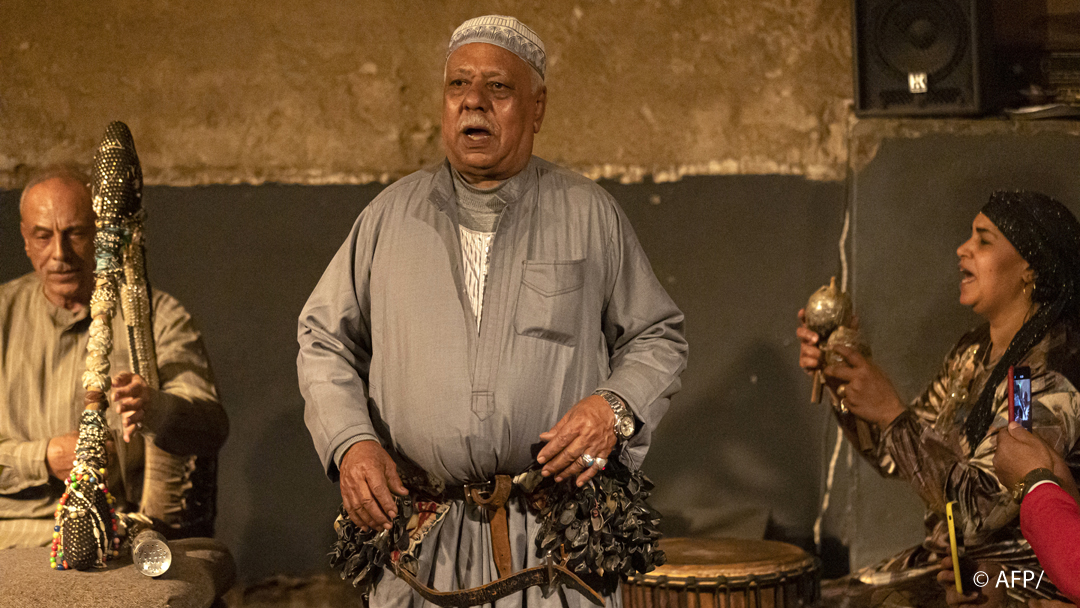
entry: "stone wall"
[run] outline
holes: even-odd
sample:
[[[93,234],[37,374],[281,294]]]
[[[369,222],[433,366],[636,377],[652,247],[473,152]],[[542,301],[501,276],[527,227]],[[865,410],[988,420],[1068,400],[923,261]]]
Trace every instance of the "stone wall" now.
[[[513,14],[535,29],[546,43],[549,59],[549,111],[538,141],[538,154],[596,177],[636,181],[649,174],[659,182],[699,174],[794,174],[816,179],[843,178],[846,102],[851,97],[849,0],[570,0],[425,2],[417,0],[208,1],[110,0],[89,3],[54,0],[8,0],[0,24],[0,108],[5,134],[0,140],[0,188],[19,187],[27,171],[55,161],[88,164],[109,120],[123,120],[132,128],[148,184],[189,185],[275,182],[309,184],[387,182],[440,158],[439,107],[444,48],[454,28],[467,18],[488,13]]]

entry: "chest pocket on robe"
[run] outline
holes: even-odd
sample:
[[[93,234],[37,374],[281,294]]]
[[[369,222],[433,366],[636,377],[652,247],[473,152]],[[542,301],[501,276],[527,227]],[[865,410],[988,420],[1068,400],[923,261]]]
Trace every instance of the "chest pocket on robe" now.
[[[546,262],[538,261],[525,261],[514,322],[518,334],[542,339],[569,346],[575,345],[580,324],[586,259],[579,260]]]

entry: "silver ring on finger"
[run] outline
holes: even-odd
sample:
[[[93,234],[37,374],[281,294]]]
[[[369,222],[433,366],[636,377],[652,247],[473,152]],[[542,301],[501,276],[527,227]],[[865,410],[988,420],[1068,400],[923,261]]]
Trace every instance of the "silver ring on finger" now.
[[[842,384],[836,389],[836,393],[839,397],[843,398],[846,396],[847,384]]]
[[[842,398],[840,401],[839,405],[839,409],[841,413],[848,413],[849,410],[846,398]]]
[[[604,470],[608,461],[606,458],[598,457],[594,459],[594,466],[599,470]]]
[[[588,468],[593,466],[595,462],[595,458],[589,454],[585,453],[580,458],[585,468]]]

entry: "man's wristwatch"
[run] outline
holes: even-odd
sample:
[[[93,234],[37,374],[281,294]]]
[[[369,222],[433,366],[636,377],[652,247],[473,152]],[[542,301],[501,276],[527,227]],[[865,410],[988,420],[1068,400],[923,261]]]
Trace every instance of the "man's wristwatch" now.
[[[603,398],[610,406],[615,414],[614,431],[617,442],[622,442],[631,438],[635,431],[636,425],[634,417],[625,404],[619,397],[610,391],[603,389],[599,389],[593,393]]]
[[[1056,475],[1050,470],[1045,468],[1037,468],[1027,473],[1024,478],[1014,484],[1012,491],[1013,500],[1019,504],[1026,495],[1029,490],[1039,481],[1051,481],[1060,486],[1060,481]]]

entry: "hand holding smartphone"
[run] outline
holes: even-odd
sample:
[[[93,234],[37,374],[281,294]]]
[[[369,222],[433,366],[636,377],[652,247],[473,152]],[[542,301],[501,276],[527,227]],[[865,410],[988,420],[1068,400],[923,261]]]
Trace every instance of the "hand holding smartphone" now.
[[[1030,368],[1026,366],[1009,367],[1008,376],[1008,390],[1009,420],[1018,422],[1028,431],[1032,431],[1031,385]]]

